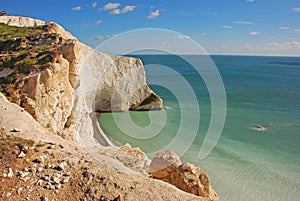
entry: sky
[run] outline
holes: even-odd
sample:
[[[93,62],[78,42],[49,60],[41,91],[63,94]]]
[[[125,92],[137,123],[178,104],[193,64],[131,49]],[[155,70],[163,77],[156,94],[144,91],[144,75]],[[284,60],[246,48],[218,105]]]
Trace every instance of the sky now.
[[[211,54],[238,54],[271,55],[295,55],[300,56],[300,0],[184,0],[122,0],[124,1],[116,0],[111,1],[101,0],[42,0],[0,0],[0,9],[7,12],[11,15],[21,15],[59,23],[81,41],[93,47],[96,47],[108,39],[126,32],[137,29],[150,28],[156,28],[165,29],[178,32],[177,40],[192,40],[196,42],[205,49],[205,51]],[[161,41],[162,45],[167,45],[167,42]]]

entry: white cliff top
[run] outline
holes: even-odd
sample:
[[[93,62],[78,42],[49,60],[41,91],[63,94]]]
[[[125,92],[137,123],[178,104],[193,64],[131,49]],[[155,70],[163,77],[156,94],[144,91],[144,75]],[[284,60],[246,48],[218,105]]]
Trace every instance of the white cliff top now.
[[[75,39],[77,40],[72,34],[68,32],[61,26],[53,22],[46,22],[38,19],[34,19],[29,17],[19,16],[0,16],[0,23],[3,23],[11,26],[24,27],[28,27],[41,26],[45,25],[49,23],[53,23],[55,26],[54,28],[56,33],[60,34],[63,38],[68,39]]]
[[[0,16],[0,23],[3,23],[12,26],[24,27],[28,27],[41,26],[46,24],[46,22],[41,20],[29,18],[30,17],[16,16]]]

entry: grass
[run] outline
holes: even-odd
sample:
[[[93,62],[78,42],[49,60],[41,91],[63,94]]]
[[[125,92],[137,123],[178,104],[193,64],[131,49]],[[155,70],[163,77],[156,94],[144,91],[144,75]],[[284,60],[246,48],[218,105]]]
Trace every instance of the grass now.
[[[49,67],[51,63],[55,58],[55,52],[57,51],[58,43],[55,39],[58,36],[54,33],[49,33],[48,29],[51,24],[42,26],[30,27],[19,27],[11,26],[1,23],[0,24],[0,72],[5,69],[13,70],[13,72],[5,77],[0,77],[0,91],[8,97],[10,101],[17,102],[17,99],[14,92],[11,89],[19,90],[20,82],[23,82],[21,78],[32,73],[39,72]],[[54,43],[49,45],[44,45],[38,42],[41,40],[48,38],[46,37],[54,39]],[[15,85],[15,87],[11,87],[11,85]]]
[[[0,41],[5,41],[17,38],[25,39],[27,36],[40,33],[43,31],[43,26],[29,27],[19,27],[11,26],[1,23],[0,24],[0,33],[1,33],[0,37]]]
[[[29,27],[19,27],[9,26],[0,22],[0,50],[1,54],[6,54],[6,56],[0,57],[0,71],[4,68],[25,68],[19,70],[22,74],[24,69],[26,74],[29,67],[34,67],[36,64],[40,67],[44,67],[49,61],[49,59],[45,59],[45,55],[43,58],[36,57],[36,54],[39,54],[43,52],[50,52],[50,50],[54,50],[57,46],[56,44],[50,45],[49,46],[45,45],[39,46],[41,45],[33,45],[34,40],[37,40],[42,37],[45,32],[44,30],[48,25],[43,26]],[[52,33],[47,35],[54,36],[56,35]]]

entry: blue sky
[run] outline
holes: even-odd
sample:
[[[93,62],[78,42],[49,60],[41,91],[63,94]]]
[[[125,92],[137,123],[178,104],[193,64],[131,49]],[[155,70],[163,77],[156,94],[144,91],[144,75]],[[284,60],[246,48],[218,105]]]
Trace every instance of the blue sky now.
[[[192,39],[201,45],[208,52],[214,54],[257,54],[280,55],[296,55],[300,56],[300,0],[185,0],[135,0],[112,1],[96,0],[46,0],[42,1],[34,0],[0,0],[0,9],[6,11],[12,15],[23,15],[41,19],[47,21],[53,21],[59,23],[83,42],[95,47],[107,39],[123,32],[143,28],[158,28],[169,29],[181,33],[177,40],[187,40]]]

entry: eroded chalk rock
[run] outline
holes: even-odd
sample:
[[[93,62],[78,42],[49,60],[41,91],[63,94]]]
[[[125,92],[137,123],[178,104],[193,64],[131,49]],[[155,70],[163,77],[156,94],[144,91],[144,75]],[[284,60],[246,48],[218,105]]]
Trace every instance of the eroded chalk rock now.
[[[95,109],[99,111],[118,111],[139,110],[162,109],[162,100],[150,89],[146,83],[146,77],[144,69],[141,60],[137,58],[123,57],[119,57],[115,56],[108,60],[107,66],[103,70],[99,84],[96,90],[95,105]]]
[[[207,198],[211,200],[217,201],[219,200],[218,196],[212,188],[211,189],[209,178],[207,174],[203,172],[200,168],[192,164],[188,163],[182,164],[180,159],[173,151],[167,150],[166,151],[158,152],[153,159],[150,165],[150,172],[153,178],[159,179],[174,185],[178,188],[189,193],[199,196]]]
[[[171,181],[169,181],[171,176],[174,172],[177,172],[178,167],[182,164],[180,159],[176,153],[170,150],[166,150],[164,151],[158,152],[152,160],[151,164],[150,165],[150,172],[154,178],[157,178],[165,181],[169,183],[171,183]]]
[[[56,63],[53,63],[50,69],[46,69],[43,71],[32,76],[27,78],[21,91],[22,94],[21,99],[21,105],[43,126],[49,128],[54,131],[58,131],[64,129],[66,123],[71,113],[73,105],[73,90],[68,79],[69,79],[69,62],[61,56],[57,58]]]
[[[105,155],[115,159],[119,161],[125,165],[125,166],[142,174],[148,176],[148,173],[150,161],[144,152],[143,152],[138,148],[132,148],[129,144],[125,144],[125,145],[119,148],[117,147],[108,147],[104,149],[100,152],[102,155]]]
[[[45,25],[45,22],[41,20],[35,19],[30,18],[21,16],[1,16],[0,19],[0,23],[3,23],[11,26],[26,27],[31,27]]]
[[[21,97],[20,104],[23,107],[43,126],[49,128],[53,131],[60,132],[66,128],[76,124],[75,128],[79,133],[93,128],[87,129],[91,124],[89,114],[95,111],[118,111],[139,110],[162,109],[162,100],[150,89],[146,83],[146,77],[143,65],[140,59],[128,57],[111,55],[100,52],[80,42],[62,27],[58,24],[45,22],[27,17],[15,16],[0,16],[0,22],[8,25],[22,27],[30,27],[43,26],[43,34],[44,38],[39,38],[40,35],[34,36],[38,42],[30,45],[50,45],[54,43],[55,47],[44,54],[50,54],[52,59],[50,66],[40,71],[32,72],[28,75],[24,75],[24,83],[17,97]],[[15,41],[17,47],[22,46],[22,41]],[[34,38],[28,42],[35,41]]]

